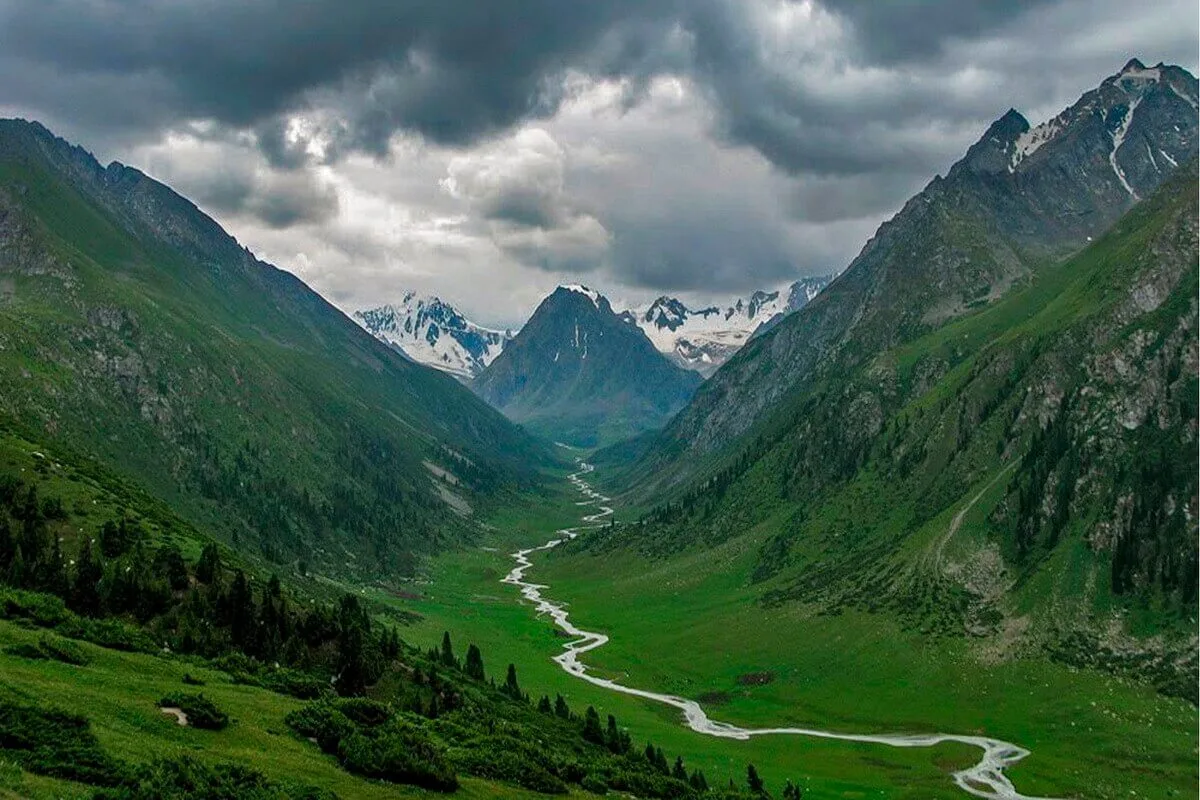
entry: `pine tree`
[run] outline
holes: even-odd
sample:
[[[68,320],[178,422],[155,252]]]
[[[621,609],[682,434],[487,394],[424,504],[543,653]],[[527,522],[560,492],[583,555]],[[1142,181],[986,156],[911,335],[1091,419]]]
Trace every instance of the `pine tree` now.
[[[53,535],[51,551],[44,564],[39,582],[41,590],[64,599],[68,596],[70,587],[65,560],[62,553],[61,538]]]
[[[704,793],[708,791],[708,785],[705,777],[702,771],[698,770],[694,770],[689,779],[690,786],[698,793]]]
[[[4,575],[11,563],[17,547],[17,542],[13,534],[8,518],[4,514],[0,513],[0,576]]]
[[[585,714],[583,734],[583,738],[594,743],[604,745],[604,732],[601,725],[599,716],[594,707],[589,706]]]
[[[428,719],[437,719],[440,713],[438,701],[438,694],[434,693],[431,698],[427,714]]]
[[[553,714],[553,710],[551,702],[547,695],[543,695],[538,704],[537,709],[539,712],[547,715]]]
[[[685,782],[688,780],[688,775],[681,756],[677,756],[672,772],[672,777]]]
[[[13,557],[9,565],[6,581],[9,585],[19,588],[24,587],[27,572],[22,545],[17,545],[14,551]]]
[[[565,700],[560,694],[556,694],[556,698],[554,708],[555,715],[560,718],[565,720],[570,719],[571,714],[568,705]]]
[[[253,599],[250,587],[244,572],[237,570],[230,591],[228,602],[228,609],[231,632],[231,639],[236,646],[244,648],[248,645],[253,635],[255,623],[255,615],[253,607]]]
[[[485,677],[485,671],[481,651],[475,644],[471,644],[468,649],[465,666],[465,671],[468,676],[474,679],[482,681]]]
[[[655,755],[654,764],[662,775],[670,775],[670,769],[665,754],[661,748],[656,748]]]
[[[336,686],[338,693],[344,696],[359,695],[363,694],[370,680],[370,667],[368,661],[367,645],[370,633],[370,620],[354,595],[345,595],[341,601],[340,614],[339,648],[340,658]]]
[[[605,744],[609,750],[615,753],[620,753],[621,739],[615,716],[610,713],[607,718],[607,726],[605,734]]]
[[[154,573],[164,579],[173,591],[181,591],[187,588],[189,584],[189,578],[185,562],[179,549],[173,545],[164,545],[158,549],[155,555],[153,566]]]
[[[439,660],[445,666],[449,668],[453,668],[457,666],[457,661],[454,655],[450,636],[447,630],[443,635]]]
[[[210,543],[203,548],[195,570],[196,577],[199,582],[210,585],[215,583],[219,583],[222,572],[222,566],[220,552],[216,544]]]
[[[99,584],[103,574],[103,566],[97,559],[92,542],[86,539],[80,543],[80,550],[76,566],[74,581],[68,603],[69,607],[78,614],[89,617],[99,616],[102,611]]]
[[[757,794],[761,795],[765,794],[765,785],[753,764],[747,764],[747,783],[751,791]]]
[[[514,699],[519,700],[523,698],[517,679],[517,675],[515,665],[510,663],[508,666],[505,683],[502,691]]]
[[[782,795],[783,800],[801,800],[803,796],[803,791],[790,780],[788,780],[784,788]]]

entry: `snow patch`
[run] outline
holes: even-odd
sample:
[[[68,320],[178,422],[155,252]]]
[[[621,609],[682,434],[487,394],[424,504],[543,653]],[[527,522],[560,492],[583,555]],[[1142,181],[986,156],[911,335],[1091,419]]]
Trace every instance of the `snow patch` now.
[[[1065,126],[1061,115],[1019,135],[1015,142],[1009,165],[1009,172],[1013,172],[1020,163],[1054,138]]]
[[[397,303],[353,312],[352,319],[375,337],[397,348],[411,360],[465,378],[473,377],[494,360],[512,338],[511,332],[494,330],[473,323],[449,304],[434,296],[423,296],[410,291]]]
[[[599,292],[583,285],[579,284],[572,284],[559,287],[575,293],[581,294],[589,298],[596,307],[600,308],[600,298],[601,296]]]
[[[1111,133],[1113,147],[1109,155],[1109,161],[1118,179],[1127,192],[1134,198],[1138,200],[1138,196],[1129,184],[1117,161],[1117,154],[1125,139],[1137,108],[1141,100],[1140,96],[1132,99],[1126,112],[1117,128]]]
[[[1172,91],[1179,97],[1185,101],[1194,110],[1198,110],[1198,104],[1197,99],[1186,94],[1177,86],[1173,83],[1168,82],[1167,84]]]

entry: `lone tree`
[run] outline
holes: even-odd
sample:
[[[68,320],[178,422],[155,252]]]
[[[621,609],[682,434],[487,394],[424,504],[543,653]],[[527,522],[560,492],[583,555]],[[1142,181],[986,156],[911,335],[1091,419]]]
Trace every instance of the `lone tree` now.
[[[440,661],[444,666],[452,668],[456,666],[457,662],[454,656],[450,635],[447,630],[443,635],[441,646]]]
[[[594,743],[602,745],[605,743],[605,738],[603,729],[602,729],[599,716],[594,707],[589,706],[585,714],[583,734],[583,738]]]
[[[564,698],[560,694],[556,694],[556,698],[554,706],[554,712],[557,717],[565,720],[570,719],[571,713],[569,707]]]
[[[470,677],[480,681],[484,680],[485,676],[484,666],[481,651],[475,644],[471,644],[468,649],[466,657],[465,670],[466,674]]]
[[[519,700],[524,698],[518,683],[516,670],[514,664],[510,663],[507,669],[506,679],[502,691],[514,699]]]
[[[764,782],[758,773],[753,764],[747,764],[747,783],[751,791],[757,794],[762,795],[766,795]]]

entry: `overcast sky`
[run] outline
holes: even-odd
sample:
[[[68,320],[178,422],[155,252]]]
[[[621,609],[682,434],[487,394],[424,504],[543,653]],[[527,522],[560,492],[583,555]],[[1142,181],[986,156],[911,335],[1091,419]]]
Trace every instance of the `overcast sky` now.
[[[141,168],[189,197],[263,258],[294,272],[345,310],[385,302],[409,288],[438,294],[484,324],[515,325],[559,282],[586,282],[622,304],[672,292],[694,302],[725,298],[844,268],[879,224],[937,173],[944,172],[996,117],[1015,106],[1036,125],[1136,57],[1196,69],[1200,15],[1195,0],[1032,0],[1021,2],[947,0],[782,2],[757,0],[0,0],[0,115],[37,119],[98,156]]]

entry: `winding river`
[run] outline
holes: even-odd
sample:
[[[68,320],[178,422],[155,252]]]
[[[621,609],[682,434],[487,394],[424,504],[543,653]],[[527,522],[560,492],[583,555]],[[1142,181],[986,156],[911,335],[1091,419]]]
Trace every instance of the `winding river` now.
[[[538,613],[549,615],[560,629],[576,638],[563,646],[565,651],[552,659],[569,674],[599,687],[671,706],[680,710],[688,727],[700,734],[723,738],[742,740],[768,735],[802,736],[899,747],[929,747],[948,742],[956,742],[979,748],[982,756],[976,765],[953,774],[954,781],[962,790],[974,796],[999,800],[1038,800],[1019,793],[1003,771],[1029,755],[1029,751],[1012,744],[987,737],[947,734],[850,734],[803,728],[745,728],[711,719],[697,702],[680,697],[631,687],[590,674],[580,656],[605,645],[610,640],[606,634],[584,630],[573,624],[563,606],[543,596],[541,591],[550,588],[526,580],[525,575],[532,565],[530,554],[551,549],[601,524],[601,520],[613,513],[613,509],[603,504],[611,499],[594,490],[582,477],[594,471],[593,466],[580,461],[580,470],[568,478],[587,499],[578,505],[596,505],[595,512],[583,517],[584,526],[556,531],[556,537],[543,545],[511,553],[516,565],[501,582],[518,587],[522,596],[534,605]]]

